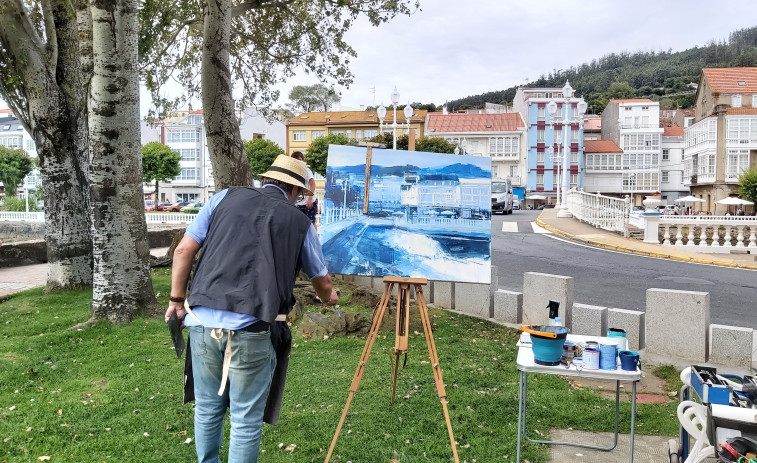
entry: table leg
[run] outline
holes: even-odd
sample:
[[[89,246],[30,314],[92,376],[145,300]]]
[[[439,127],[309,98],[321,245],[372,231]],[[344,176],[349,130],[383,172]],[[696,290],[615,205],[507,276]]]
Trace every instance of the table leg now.
[[[636,402],[636,383],[634,380],[632,383],[632,396],[631,403],[632,401],[631,410],[631,418],[630,441],[630,463],[633,463],[634,459],[634,448],[635,426]]]
[[[523,420],[522,421],[523,414],[525,393],[524,392],[524,377],[528,374],[522,371],[519,371],[518,396],[519,401],[518,406],[518,425],[517,440],[516,463],[520,463],[520,457],[522,436]]]

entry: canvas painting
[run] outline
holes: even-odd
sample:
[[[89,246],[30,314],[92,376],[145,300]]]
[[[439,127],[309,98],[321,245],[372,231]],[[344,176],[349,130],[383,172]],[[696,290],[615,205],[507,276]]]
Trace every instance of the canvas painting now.
[[[327,266],[331,273],[382,277],[386,276],[415,277],[446,281],[481,283],[490,283],[491,277],[491,160],[484,157],[372,148],[369,176],[366,172],[367,147],[330,145],[329,149],[320,234]]]

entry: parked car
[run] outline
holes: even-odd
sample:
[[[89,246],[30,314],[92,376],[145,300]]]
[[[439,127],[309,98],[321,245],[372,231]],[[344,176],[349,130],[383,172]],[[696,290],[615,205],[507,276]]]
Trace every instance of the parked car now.
[[[519,198],[518,197],[514,197],[513,202],[513,210],[520,210],[521,208],[521,202]]]
[[[187,212],[188,210],[192,210],[199,209],[203,207],[203,203],[201,202],[194,202],[188,204],[180,209],[180,212]]]
[[[147,211],[154,211],[155,209],[155,202],[152,200],[145,200],[144,203],[144,210]]]
[[[634,211],[642,211],[642,212],[646,210],[645,206],[640,205],[636,205],[632,207],[633,212]]]
[[[550,209],[555,208],[555,204],[541,204],[537,209],[537,210]]]
[[[165,202],[157,205],[156,208],[157,211],[164,211],[173,204],[169,202]]]
[[[186,206],[191,203],[187,201],[183,201],[172,204],[165,209],[168,212],[178,212],[182,209],[181,208]]]

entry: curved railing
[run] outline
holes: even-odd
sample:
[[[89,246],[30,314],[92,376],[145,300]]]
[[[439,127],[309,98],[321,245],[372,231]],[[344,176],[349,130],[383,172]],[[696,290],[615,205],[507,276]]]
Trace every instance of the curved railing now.
[[[614,197],[610,197],[571,189],[568,193],[568,206],[571,213],[575,218],[605,230],[623,232],[627,227],[627,221],[629,213],[629,202],[624,199]]]

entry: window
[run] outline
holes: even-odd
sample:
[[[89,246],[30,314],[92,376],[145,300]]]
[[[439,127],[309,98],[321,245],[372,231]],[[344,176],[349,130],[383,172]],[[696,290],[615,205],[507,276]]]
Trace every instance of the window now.
[[[21,136],[0,136],[0,146],[4,146],[8,148],[17,149],[21,147]]]
[[[555,128],[554,133],[554,142],[557,143],[561,144],[563,140],[562,139],[562,127],[558,127],[560,128]]]
[[[536,177],[536,187],[539,188],[544,188],[544,175],[542,174],[537,174]]]
[[[669,172],[667,171],[662,171],[661,181],[664,182],[669,182]]]
[[[728,149],[726,155],[727,156],[726,163],[726,180],[731,181],[737,181],[739,176],[743,173],[743,171],[748,169],[749,161],[749,150],[745,149]]]
[[[669,149],[663,149],[662,152],[662,160],[666,161],[669,160]]]
[[[727,144],[750,144],[757,143],[757,119],[751,118],[729,118],[727,122]]]
[[[757,94],[753,95],[752,96],[752,106],[753,108],[757,108]]]
[[[537,165],[543,165],[544,163],[545,156],[543,155],[546,154],[542,151],[537,151],[537,160],[536,158]]]
[[[29,139],[27,140],[26,141],[26,150],[29,151],[35,151],[36,149],[36,145],[34,140]]]
[[[642,110],[644,111],[648,111],[649,110],[649,106],[642,106]]]
[[[313,130],[311,133],[311,140],[315,140],[319,138],[321,138],[325,136],[325,130]]]
[[[355,132],[355,139],[358,140],[362,140],[362,137],[363,133],[361,129],[356,129]]]
[[[571,160],[571,164],[578,164],[579,154],[579,152],[577,151],[571,151],[570,154]]]
[[[538,106],[538,112],[537,119],[540,121],[546,120],[545,119],[546,108],[544,106],[540,106],[539,108]]]
[[[352,130],[346,130],[345,135],[348,139],[351,139],[352,137]],[[405,133],[407,133],[406,131]]]
[[[378,134],[378,130],[376,129],[364,129],[363,131],[363,135],[365,139],[370,139],[377,136]]]
[[[545,130],[541,129],[539,130],[537,130],[537,142],[542,143],[544,143],[545,137]]]
[[[735,108],[741,107],[742,98],[741,95],[731,95],[731,106]]]
[[[519,139],[516,137],[491,137],[489,140],[489,152],[491,157],[513,157],[518,155],[519,149]]]
[[[629,111],[633,109],[629,106],[626,106],[624,107],[625,111]]]
[[[199,149],[178,149],[174,151],[178,152],[182,161],[199,161]]]
[[[198,168],[182,168],[180,174],[174,180],[197,180],[198,176]]]
[[[610,153],[606,154],[586,154],[586,170],[622,170],[622,153]]]
[[[578,174],[570,174],[570,186],[571,188],[579,186],[578,185]]]
[[[345,130],[341,129],[333,129],[329,131],[331,133],[329,134],[338,135],[345,135]]]
[[[510,167],[510,171],[509,176],[512,177],[516,177],[518,174],[518,166],[514,165],[512,165],[508,167]]]
[[[197,142],[199,137],[199,129],[180,129],[178,130],[170,130],[167,135],[167,143],[173,143]]]
[[[297,130],[292,132],[292,140],[295,141],[306,141],[306,132],[303,130]]]

